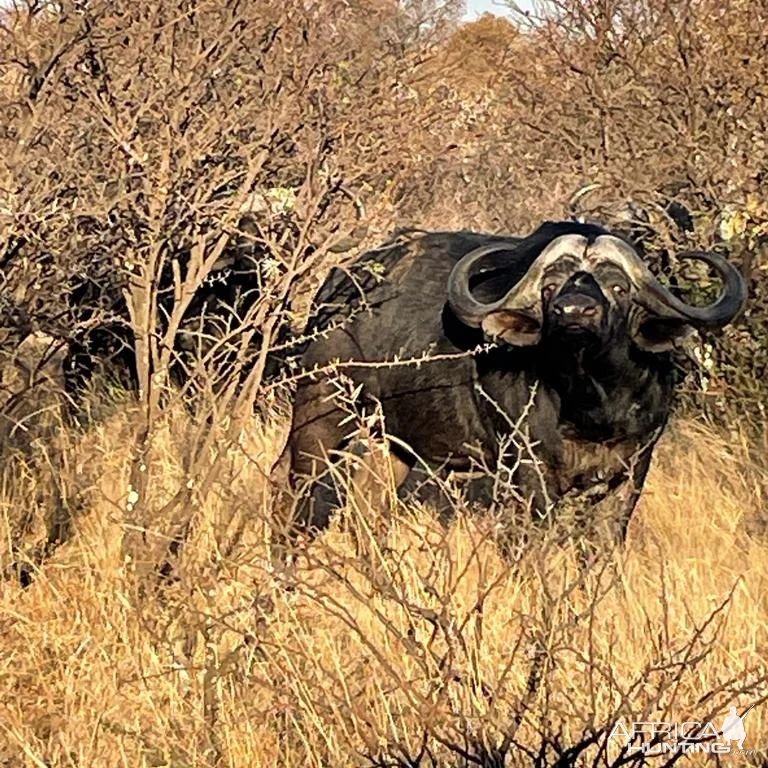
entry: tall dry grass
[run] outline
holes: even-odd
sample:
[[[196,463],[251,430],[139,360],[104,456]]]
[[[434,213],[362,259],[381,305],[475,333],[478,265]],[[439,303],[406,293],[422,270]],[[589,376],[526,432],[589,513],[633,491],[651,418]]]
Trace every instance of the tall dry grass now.
[[[557,530],[538,533],[514,568],[500,558],[492,536],[494,520],[465,508],[446,530],[430,509],[414,504],[393,509],[386,547],[370,548],[372,562],[356,558],[352,535],[338,522],[298,558],[289,582],[268,566],[270,491],[266,475],[283,439],[281,424],[253,423],[237,445],[216,447],[227,468],[207,498],[186,511],[193,524],[170,582],[152,572],[164,557],[173,522],[162,515],[183,474],[187,413],[171,414],[159,429],[144,530],[136,531],[126,510],[135,418],[130,402],[117,400],[109,416],[82,430],[62,429],[48,435],[48,482],[39,453],[19,454],[3,466],[2,523],[7,560],[10,546],[39,552],[52,509],[65,504],[73,522],[69,539],[48,552],[26,590],[10,577],[0,583],[0,764],[8,766],[157,766],[548,765],[595,732],[595,743],[569,764],[609,764],[617,750],[599,751],[614,720],[721,720],[730,705],[745,706],[768,692],[768,540],[762,533],[768,466],[744,428],[725,435],[691,419],[678,419],[662,443],[624,551],[608,554],[583,577],[575,541],[563,544]],[[748,715],[746,747],[758,750],[768,745],[767,702]],[[729,765],[762,764],[758,754],[728,757]]]

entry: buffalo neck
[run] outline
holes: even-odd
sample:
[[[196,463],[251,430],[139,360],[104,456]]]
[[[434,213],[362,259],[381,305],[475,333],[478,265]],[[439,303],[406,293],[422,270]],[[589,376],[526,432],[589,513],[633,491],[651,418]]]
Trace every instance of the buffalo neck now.
[[[673,393],[673,367],[666,356],[642,353],[627,343],[616,343],[597,351],[559,347],[555,350],[542,349],[539,377],[542,384],[556,395],[559,402],[559,420],[563,431],[574,437],[600,441],[645,435],[662,424]]]

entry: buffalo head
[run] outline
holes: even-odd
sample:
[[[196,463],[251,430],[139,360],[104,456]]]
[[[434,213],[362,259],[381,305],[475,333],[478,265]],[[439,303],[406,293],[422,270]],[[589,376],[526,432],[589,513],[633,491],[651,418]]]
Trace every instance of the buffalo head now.
[[[466,254],[453,268],[449,281],[449,306],[465,325],[482,329],[487,336],[517,347],[534,345],[544,340],[554,340],[571,347],[602,346],[628,336],[637,347],[648,352],[664,352],[676,347],[694,328],[723,327],[739,313],[746,299],[745,283],[739,271],[717,253],[697,252],[683,254],[682,258],[701,260],[715,270],[724,283],[720,295],[712,305],[700,307],[689,305],[674,295],[656,279],[630,242],[596,227],[576,225],[576,231],[547,238],[547,227],[522,242],[498,242],[480,247]],[[525,252],[527,241],[532,243],[535,255],[523,276],[497,300],[489,302],[478,299],[473,292],[474,283],[485,274],[503,272]],[[556,233],[568,225],[549,225]]]

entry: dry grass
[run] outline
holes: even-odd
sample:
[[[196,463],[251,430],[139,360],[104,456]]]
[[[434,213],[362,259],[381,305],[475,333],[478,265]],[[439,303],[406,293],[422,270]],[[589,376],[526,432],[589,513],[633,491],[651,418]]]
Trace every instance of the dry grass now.
[[[226,467],[212,493],[187,511],[194,524],[172,584],[161,584],[139,564],[160,562],[170,524],[161,511],[183,478],[184,414],[176,414],[160,429],[145,508],[145,536],[132,531],[126,510],[133,414],[126,404],[81,435],[65,430],[48,440],[58,482],[36,489],[44,473],[37,457],[7,462],[1,499],[3,540],[34,544],[50,511],[52,486],[68,499],[75,519],[73,536],[46,560],[27,590],[9,578],[0,583],[0,766],[234,766],[463,765],[460,749],[480,755],[511,734],[515,742],[505,765],[530,765],[544,741],[577,744],[586,728],[611,727],[618,712],[628,719],[721,719],[731,704],[747,705],[768,691],[768,543],[761,538],[759,525],[768,484],[766,462],[751,458],[747,437],[739,430],[727,437],[692,421],[678,421],[661,446],[626,548],[580,579],[575,547],[557,545],[555,532],[539,535],[514,570],[503,563],[489,535],[492,520],[465,512],[445,531],[427,508],[397,509],[377,568],[355,557],[350,535],[335,526],[299,559],[291,590],[266,565],[270,495],[264,475],[280,445],[281,430],[254,425],[239,446],[220,451]],[[768,745],[768,703],[749,715],[747,748]],[[731,756],[729,766],[762,759]]]

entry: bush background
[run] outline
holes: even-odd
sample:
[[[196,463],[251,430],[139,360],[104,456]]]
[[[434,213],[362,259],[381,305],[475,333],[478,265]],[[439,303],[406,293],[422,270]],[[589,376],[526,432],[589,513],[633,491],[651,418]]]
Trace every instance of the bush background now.
[[[213,0],[15,1],[0,11],[0,325],[2,330],[4,455],[0,482],[4,569],[34,583],[24,591],[15,577],[2,581],[0,759],[9,765],[399,765],[608,764],[623,757],[605,742],[615,719],[720,718],[731,704],[761,703],[765,693],[766,634],[764,513],[768,205],[762,187],[768,165],[766,8],[739,0],[547,0],[528,13],[460,24],[461,4],[428,0],[288,0],[280,4]],[[656,462],[625,553],[606,553],[606,566],[584,578],[563,531],[538,534],[516,571],[500,563],[493,544],[494,520],[462,510],[445,531],[426,507],[392,509],[391,549],[360,562],[342,525],[313,545],[290,593],[268,562],[273,491],[266,477],[285,437],[285,399],[267,377],[266,352],[304,328],[311,295],[332,266],[344,266],[401,227],[527,232],[543,220],[575,212],[614,225],[644,227],[649,260],[685,292],[706,277],[679,269],[677,252],[720,247],[741,267],[750,284],[750,308],[721,337],[700,339],[675,424]],[[101,328],[136,340],[140,391],[133,397],[111,382],[90,393],[84,405],[93,418],[73,426],[56,388],[63,344]],[[225,328],[193,328],[202,299],[221,302],[220,275],[236,275]],[[748,722],[749,746],[760,748],[768,720],[759,706]],[[366,530],[381,510],[357,510],[348,525]],[[193,355],[178,362],[176,341],[186,333]],[[168,557],[174,561],[172,583],[155,576]],[[674,202],[691,213],[688,226],[672,215]],[[192,416],[181,405],[194,391],[200,399]],[[173,364],[182,365],[182,384],[168,382]]]

